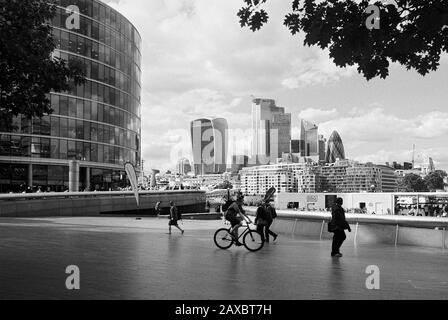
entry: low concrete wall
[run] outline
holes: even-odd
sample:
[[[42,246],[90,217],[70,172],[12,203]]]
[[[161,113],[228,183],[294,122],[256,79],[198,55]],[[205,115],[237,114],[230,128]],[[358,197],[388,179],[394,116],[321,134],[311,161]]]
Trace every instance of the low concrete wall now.
[[[33,217],[56,216],[92,216],[117,214],[122,215],[156,215],[154,208],[158,201],[162,201],[162,207],[166,211],[169,206],[169,201],[174,201],[179,210],[184,213],[198,213],[205,212],[205,192],[201,191],[188,191],[161,191],[149,192],[145,191],[140,193],[140,206],[138,209],[133,192],[96,192],[74,193],[52,193],[28,194],[0,195],[0,217]]]
[[[347,232],[347,241],[352,241],[357,244],[375,244],[404,245],[428,247],[441,248],[448,248],[448,218],[411,217],[346,214],[347,221],[351,224],[352,233]],[[324,239],[331,239],[333,234],[328,232],[328,223],[331,218],[331,214],[327,212],[302,212],[277,210],[278,217],[273,224],[272,229],[281,234],[303,236]],[[256,208],[250,207],[246,207],[246,212],[251,215],[255,214]]]

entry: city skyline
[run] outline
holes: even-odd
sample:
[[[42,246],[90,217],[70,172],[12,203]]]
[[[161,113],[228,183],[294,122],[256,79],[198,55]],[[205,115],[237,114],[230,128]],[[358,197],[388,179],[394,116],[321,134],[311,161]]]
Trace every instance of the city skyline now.
[[[271,17],[270,21],[258,34],[240,28],[236,14],[242,3],[237,0],[215,3],[212,7],[205,1],[166,2],[162,1],[116,0],[107,2],[132,20],[144,38],[143,55],[143,70],[142,121],[152,125],[142,126],[143,157],[147,162],[147,168],[175,169],[175,160],[170,159],[171,150],[185,144],[184,133],[192,119],[211,114],[226,118],[230,128],[245,130],[250,126],[251,95],[269,97],[293,114],[293,134],[299,130],[299,117],[318,123],[322,133],[328,138],[334,129],[343,136],[347,154],[355,160],[382,163],[394,161],[410,161],[413,143],[417,145],[417,153],[426,153],[432,156],[438,168],[448,170],[448,148],[444,144],[444,138],[448,133],[446,103],[448,96],[444,84],[448,76],[448,57],[444,54],[439,70],[424,77],[399,65],[392,64],[388,79],[376,79],[368,82],[353,69],[338,69],[328,57],[328,53],[316,48],[308,48],[292,37],[282,23],[284,15],[289,9],[290,2],[271,2],[266,5]],[[246,143],[242,138],[239,144]]]

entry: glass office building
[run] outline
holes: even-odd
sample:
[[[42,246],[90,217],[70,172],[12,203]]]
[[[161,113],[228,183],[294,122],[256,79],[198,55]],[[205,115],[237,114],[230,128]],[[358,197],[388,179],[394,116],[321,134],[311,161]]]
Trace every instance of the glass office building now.
[[[78,160],[80,164],[80,188],[91,190],[107,190],[126,185],[124,164],[129,161],[139,168],[141,153],[141,51],[141,38],[138,32],[130,22],[119,13],[103,3],[95,0],[59,0],[55,17],[52,22],[56,48],[54,55],[68,61],[79,61],[83,67],[88,81],[83,86],[74,86],[67,92],[49,94],[53,111],[51,115],[29,121],[23,117],[15,117],[13,132],[2,132],[0,127],[0,192],[19,191],[24,185],[36,187],[40,186],[43,190],[62,191],[68,188],[69,166],[70,160]],[[66,22],[71,13],[66,11],[67,7],[72,5],[78,6],[80,10],[80,28],[67,30]]]
[[[191,137],[194,162],[194,171],[196,175],[219,174],[226,172],[227,166],[228,142],[228,124],[226,119],[220,118],[203,118],[195,120],[190,123]]]

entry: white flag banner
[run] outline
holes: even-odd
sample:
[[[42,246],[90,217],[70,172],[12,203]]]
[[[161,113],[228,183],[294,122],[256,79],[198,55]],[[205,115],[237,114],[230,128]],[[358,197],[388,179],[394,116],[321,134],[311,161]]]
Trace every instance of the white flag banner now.
[[[134,166],[130,163],[129,162],[125,164],[125,170],[128,178],[131,184],[136,200],[137,204],[137,207],[139,207],[139,194],[137,178]]]

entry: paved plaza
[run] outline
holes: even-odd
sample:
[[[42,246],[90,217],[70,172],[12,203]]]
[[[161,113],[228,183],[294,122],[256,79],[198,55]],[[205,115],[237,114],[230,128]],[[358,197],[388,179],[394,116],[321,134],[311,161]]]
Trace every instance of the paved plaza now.
[[[259,252],[251,253],[244,248],[233,247],[226,251],[218,249],[213,242],[214,231],[224,225],[221,221],[202,221],[186,220],[182,226],[186,231],[183,236],[175,228],[172,235],[167,234],[167,220],[160,218],[144,218],[140,221],[130,217],[100,217],[96,218],[64,218],[0,219],[0,299],[181,299],[268,300],[284,299],[288,300],[305,299],[448,299],[448,252],[440,249],[413,247],[397,247],[382,245],[357,246],[347,242],[343,247],[344,258],[340,259],[330,258],[330,241],[281,235],[277,243],[268,245]],[[65,271],[68,265],[77,265],[80,270],[80,290],[66,290],[65,281],[68,276]],[[380,268],[380,290],[367,290],[366,285],[366,269],[371,264]]]

